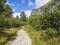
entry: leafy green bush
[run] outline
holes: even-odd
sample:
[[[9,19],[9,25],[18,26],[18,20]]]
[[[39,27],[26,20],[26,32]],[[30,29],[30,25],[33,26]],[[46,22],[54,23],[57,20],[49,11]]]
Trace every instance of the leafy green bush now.
[[[57,29],[51,28],[47,29],[46,31],[41,34],[41,39],[45,41],[46,41],[53,38],[57,36],[58,32],[55,30]]]
[[[55,36],[57,36],[58,32],[57,33],[56,29],[52,28],[48,28],[50,29],[47,29],[46,34],[52,37]]]
[[[31,15],[29,19],[29,24],[34,27],[34,28],[38,30],[41,29],[45,30],[51,27],[51,28],[55,28],[59,33],[60,21],[60,10],[59,6],[57,7],[56,8],[52,10],[48,10],[44,13],[39,15]]]

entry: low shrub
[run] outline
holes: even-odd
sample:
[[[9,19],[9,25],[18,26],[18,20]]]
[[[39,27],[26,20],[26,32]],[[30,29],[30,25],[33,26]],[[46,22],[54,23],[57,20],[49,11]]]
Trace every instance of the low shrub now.
[[[58,33],[56,29],[52,28],[47,29],[44,33],[43,31],[41,35],[41,40],[42,40],[46,41],[52,39],[50,38],[56,37]]]

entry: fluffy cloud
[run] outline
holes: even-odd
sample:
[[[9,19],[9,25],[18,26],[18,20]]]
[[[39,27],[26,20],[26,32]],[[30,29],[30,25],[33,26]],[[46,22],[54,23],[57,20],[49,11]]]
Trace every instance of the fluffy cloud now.
[[[38,8],[44,5],[50,1],[51,0],[35,0],[35,2],[34,4],[31,0],[27,0],[29,1],[28,4],[29,6],[33,6],[36,5],[35,9],[36,8]],[[20,13],[18,8],[19,4],[18,3],[16,7],[15,4],[7,2],[6,4],[7,4],[14,7],[13,10],[13,12],[16,11],[18,11],[18,13],[13,13],[13,15],[15,17],[18,15],[20,18]],[[31,14],[32,10],[26,10],[25,12],[27,17],[29,17]],[[25,0],[22,0],[23,3],[25,3]]]
[[[28,18],[31,14],[32,10],[29,10],[25,11],[25,13]]]
[[[34,4],[31,0],[27,0],[29,1],[28,5],[30,6],[34,6]]]
[[[36,7],[34,8],[38,8],[44,5],[50,1],[52,0],[36,0],[35,3]]]
[[[32,10],[27,10],[25,11],[24,11],[26,15],[26,17],[29,17],[31,14]],[[19,13],[14,13],[12,14],[14,18],[15,17],[18,15],[20,18],[20,13],[22,12],[17,12]]]
[[[30,6],[34,6],[34,3],[33,2],[29,2],[28,6],[29,5]]]
[[[11,14],[13,15],[13,17],[19,16],[20,18],[20,12],[16,13]]]

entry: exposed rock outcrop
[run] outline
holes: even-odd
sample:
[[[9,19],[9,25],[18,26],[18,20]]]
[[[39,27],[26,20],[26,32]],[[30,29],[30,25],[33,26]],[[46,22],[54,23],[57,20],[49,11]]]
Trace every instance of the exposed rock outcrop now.
[[[60,5],[60,0],[52,0],[45,5],[37,9],[32,10],[31,16],[32,15],[38,15],[45,12],[47,10],[51,10]]]

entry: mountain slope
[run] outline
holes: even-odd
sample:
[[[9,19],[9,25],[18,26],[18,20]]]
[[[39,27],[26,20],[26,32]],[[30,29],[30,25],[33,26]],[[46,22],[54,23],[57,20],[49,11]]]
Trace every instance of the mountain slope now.
[[[60,5],[60,0],[52,0],[45,5],[37,9],[32,10],[31,16],[32,15],[38,15],[45,12],[47,10],[51,10]]]

